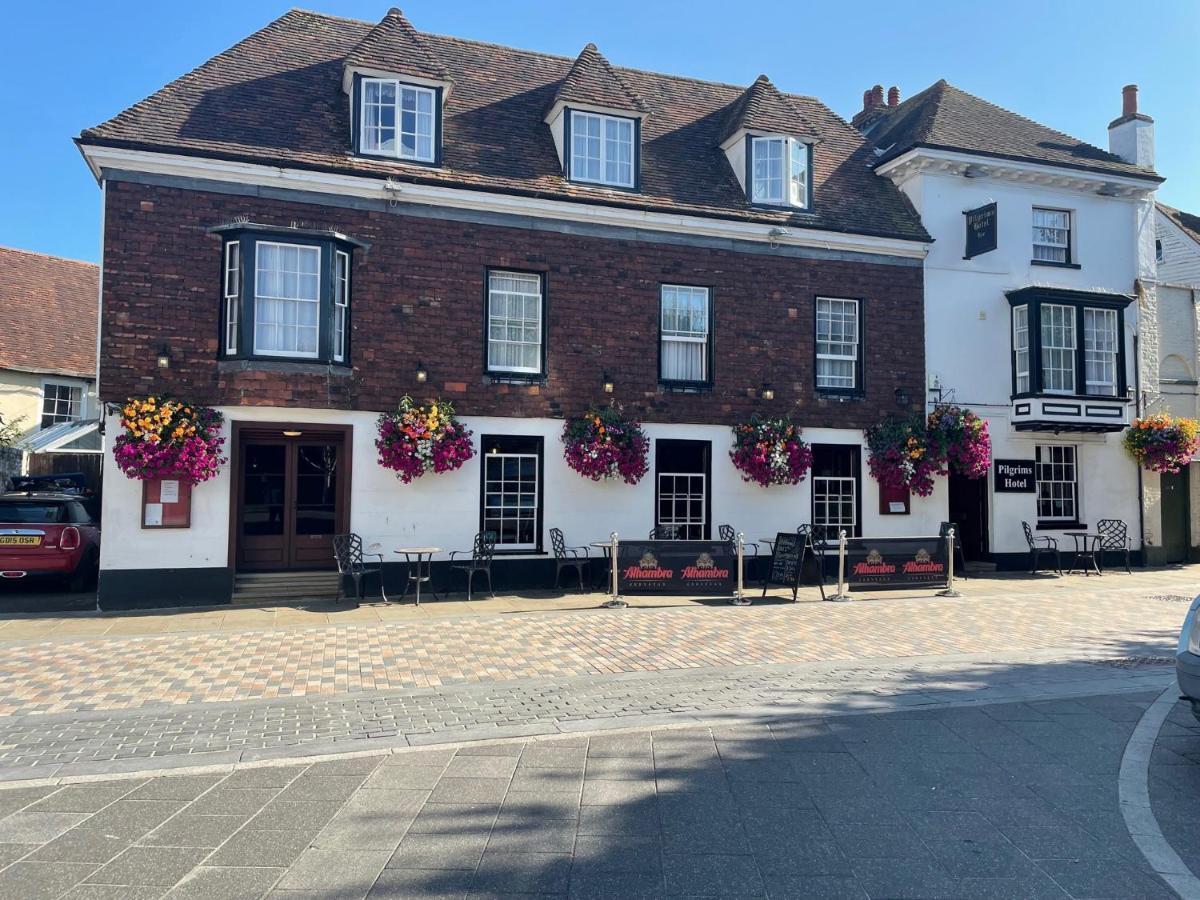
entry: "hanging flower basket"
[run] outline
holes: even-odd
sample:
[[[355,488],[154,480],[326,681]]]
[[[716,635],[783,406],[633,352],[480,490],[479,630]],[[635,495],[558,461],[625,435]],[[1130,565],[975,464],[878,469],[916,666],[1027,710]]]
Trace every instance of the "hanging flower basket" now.
[[[865,430],[869,453],[869,468],[872,475],[881,486],[906,490],[918,496],[928,496],[933,492],[934,477],[942,466],[935,452],[931,454],[924,416],[916,415],[903,419],[890,418]]]
[[[1158,414],[1134,420],[1124,437],[1124,445],[1133,457],[1146,469],[1161,473],[1177,473],[1190,462],[1200,448],[1200,424],[1195,420],[1163,414]]]
[[[401,399],[397,412],[382,413],[378,419],[378,436],[376,440],[380,465],[395,472],[402,482],[406,484],[431,471],[439,473],[457,470],[475,455],[471,431],[456,418],[452,405],[448,401],[435,400],[426,405],[417,405],[410,396]]]
[[[940,404],[928,415],[927,426],[928,452],[939,467],[938,474],[953,472],[970,479],[977,479],[986,477],[991,466],[991,445],[987,422],[971,410],[947,404]]]
[[[800,429],[787,418],[762,418],[755,416],[748,422],[733,426],[734,445],[729,454],[734,465],[742,474],[743,481],[754,482],[765,487],[773,485],[795,485],[802,481],[812,466],[812,452],[808,445],[799,438]]]
[[[649,442],[639,423],[625,418],[621,407],[615,403],[607,407],[590,407],[582,417],[568,419],[564,424],[561,439],[564,445],[563,455],[567,464],[581,475],[595,481],[619,477],[629,484],[637,484],[649,469],[647,461]]]
[[[218,435],[224,418],[217,410],[167,398],[149,396],[144,398],[129,398],[122,408],[121,426],[125,430],[114,441],[113,453],[116,464],[128,478],[139,480],[176,479],[194,485],[213,478],[227,460],[220,454],[224,439]]]

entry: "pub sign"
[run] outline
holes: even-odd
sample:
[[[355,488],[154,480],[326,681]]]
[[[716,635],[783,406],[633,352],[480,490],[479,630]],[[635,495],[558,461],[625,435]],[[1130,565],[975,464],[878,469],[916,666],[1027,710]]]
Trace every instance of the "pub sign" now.
[[[969,259],[997,249],[997,204],[993,202],[965,212],[966,226],[966,239],[964,259]]]
[[[1034,493],[1036,490],[1035,463],[1031,460],[994,459],[994,493]]]

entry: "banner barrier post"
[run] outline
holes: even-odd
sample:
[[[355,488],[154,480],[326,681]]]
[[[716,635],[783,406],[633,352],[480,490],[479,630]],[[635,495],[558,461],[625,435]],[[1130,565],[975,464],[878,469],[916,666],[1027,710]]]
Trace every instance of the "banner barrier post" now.
[[[852,600],[845,582],[845,570],[847,535],[845,529],[840,529],[838,537],[838,581],[836,594],[827,598],[830,602],[848,602]]]
[[[962,597],[961,593],[956,590],[955,585],[955,572],[954,568],[955,552],[955,544],[956,536],[954,527],[948,528],[946,537],[948,553],[947,566],[947,571],[948,575],[946,588],[938,593],[937,596],[953,598]]]
[[[628,603],[620,596],[618,584],[618,565],[619,537],[616,531],[610,533],[611,582],[611,598],[602,605],[606,608],[626,608]]]
[[[743,606],[748,606],[752,604],[752,600],[744,595],[744,533],[738,532],[736,540],[737,572],[737,584],[735,597],[731,601],[734,605]]]

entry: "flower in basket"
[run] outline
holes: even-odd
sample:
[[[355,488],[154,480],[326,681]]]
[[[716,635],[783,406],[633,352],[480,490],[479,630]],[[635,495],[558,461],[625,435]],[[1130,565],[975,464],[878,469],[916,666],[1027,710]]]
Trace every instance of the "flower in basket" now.
[[[217,410],[165,397],[148,396],[144,398],[129,398],[121,408],[121,425],[124,430],[114,442],[113,454],[117,465],[127,477],[139,480],[177,479],[194,485],[212,478],[227,460],[220,454],[224,439],[218,435],[224,418]]]
[[[939,463],[939,474],[947,474],[951,471],[971,479],[985,478],[991,466],[991,445],[987,422],[971,410],[948,404],[938,404],[929,415],[926,423],[928,444],[933,458]]]
[[[1177,473],[1190,463],[1200,448],[1200,423],[1194,420],[1161,413],[1134,420],[1124,437],[1124,445],[1133,457],[1146,469],[1161,473]]]
[[[787,418],[761,418],[755,415],[750,421],[733,426],[734,445],[729,454],[734,465],[742,474],[743,480],[764,486],[797,484],[804,479],[812,464],[811,448],[799,437],[800,430]]]
[[[561,440],[564,446],[564,459],[569,466],[583,476],[595,481],[619,477],[629,484],[637,484],[649,469],[647,461],[649,442],[639,423],[625,417],[622,407],[615,402],[606,407],[591,407],[580,417],[568,419],[564,424]]]
[[[891,417],[866,430],[869,455],[868,463],[871,474],[881,486],[891,488],[904,489],[919,496],[928,496],[933,492],[934,476],[943,468],[936,449],[931,450],[924,417],[918,414],[902,419]]]
[[[397,476],[406,484],[428,472],[442,473],[456,470],[475,455],[471,431],[456,418],[453,407],[448,401],[436,400],[426,405],[417,405],[410,396],[404,396],[395,412],[381,414],[378,419],[378,436],[375,443],[379,453],[379,465],[396,472]]]

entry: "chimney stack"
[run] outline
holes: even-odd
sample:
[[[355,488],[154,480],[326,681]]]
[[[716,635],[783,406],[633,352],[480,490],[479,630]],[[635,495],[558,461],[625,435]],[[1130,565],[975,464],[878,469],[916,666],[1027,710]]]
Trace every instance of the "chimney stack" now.
[[[1110,152],[1129,163],[1151,169],[1154,167],[1154,123],[1152,118],[1138,112],[1138,87],[1133,83],[1122,88],[1122,115],[1108,125]]]
[[[900,92],[898,86],[893,86],[888,90],[887,103],[888,107],[893,108],[897,107],[900,102]]]
[[[894,87],[888,92],[886,104],[883,85],[877,84],[863,93],[863,109],[854,115],[851,125],[865,134],[877,123],[886,117],[899,102],[899,89]]]

